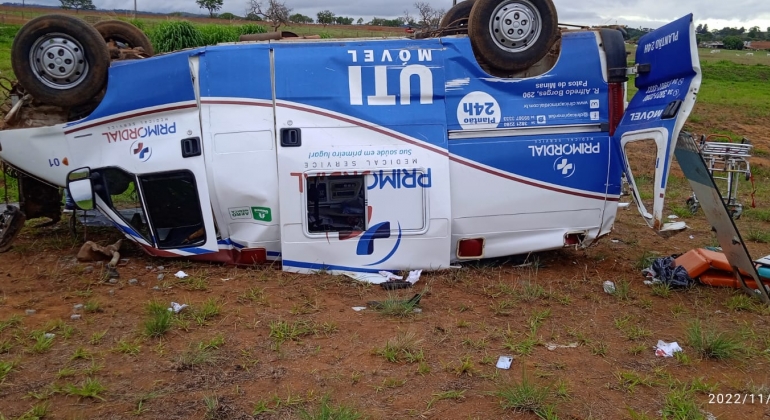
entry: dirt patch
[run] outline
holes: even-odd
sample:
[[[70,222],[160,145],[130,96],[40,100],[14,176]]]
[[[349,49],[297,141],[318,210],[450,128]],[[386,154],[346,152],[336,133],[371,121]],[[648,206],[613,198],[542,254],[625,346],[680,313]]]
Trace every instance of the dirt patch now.
[[[653,235],[635,210],[620,210],[614,232],[589,250],[566,250],[529,257],[529,266],[518,267],[522,259],[500,260],[449,271],[425,274],[415,289],[394,294],[341,277],[292,275],[269,267],[237,268],[149,258],[127,243],[121,252],[120,278],[110,284],[103,265],[77,263],[75,256],[84,238],[72,238],[63,222],[51,228],[26,227],[11,252],[0,255],[0,413],[14,419],[36,408],[54,419],[87,415],[93,418],[297,418],[303,410],[315,411],[328,396],[333,407],[343,406],[372,418],[536,418],[531,405],[511,403],[523,380],[544,391],[539,411],[552,405],[559,418],[617,419],[643,412],[652,419],[676,402],[692,402],[721,419],[755,419],[770,415],[770,382],[766,370],[770,348],[770,309],[731,290],[700,287],[685,291],[654,290],[643,284],[639,270],[649,257],[683,253],[693,248],[716,244],[703,215],[684,216],[690,229],[666,241]],[[723,360],[706,357],[689,337],[699,321],[704,331],[724,333],[737,348]],[[370,309],[358,313],[351,308],[391,298],[407,299],[417,292],[424,292],[418,313],[402,312],[402,316],[389,316]],[[769,150],[767,128],[755,121],[722,127],[751,136],[756,146]],[[654,357],[653,346],[660,340],[680,342],[686,357],[663,359]],[[675,176],[669,194],[669,205],[682,205],[689,191],[685,181]],[[770,230],[768,222],[748,215],[737,222],[741,232]],[[711,404],[711,394],[740,394],[743,404]],[[88,239],[107,244],[121,238],[113,231],[91,231]],[[753,257],[770,254],[769,244],[747,242]],[[511,370],[494,368],[500,355],[515,356]],[[162,314],[172,301],[190,305],[177,315]],[[707,122],[724,116],[707,107],[698,111]],[[618,293],[609,296],[601,287],[605,280],[616,282]],[[693,125],[696,132],[710,132],[710,122]],[[547,343],[579,346],[547,350]],[[184,280],[173,276],[180,269],[191,275]],[[767,203],[757,200],[758,208],[767,209]]]
[[[125,247],[120,279],[114,285],[102,280],[103,266],[76,263],[74,256],[81,241],[71,238],[63,225],[45,229],[27,228],[12,252],[0,256],[1,362],[14,364],[0,387],[2,414],[14,418],[47,401],[50,418],[68,418],[85,412],[99,418],[254,418],[296,418],[302,409],[313,410],[325,397],[374,418],[484,418],[508,416],[497,393],[525,377],[540,386],[549,386],[548,398],[561,418],[626,418],[630,409],[655,417],[673,391],[700,381],[721,393],[770,392],[764,353],[770,331],[767,309],[755,306],[731,310],[736,295],[730,290],[699,287],[662,296],[643,284],[637,267],[646,250],[664,256],[713,243],[708,226],[700,217],[688,220],[691,230],[670,240],[656,239],[634,211],[621,211],[614,235],[587,251],[566,250],[537,256],[532,266],[518,267],[507,261],[424,275],[416,290],[426,292],[419,306],[422,312],[394,318],[369,309],[356,313],[351,307],[390,297],[386,291],[341,277],[292,275],[265,266],[248,269],[149,259],[129,245]],[[687,330],[696,318],[709,328],[735,335],[746,353],[723,362],[700,357],[687,340]],[[692,394],[697,403],[720,418],[759,418],[770,413],[767,406],[759,403],[736,406],[709,404],[708,390]],[[156,302],[165,307],[172,301],[191,305],[171,319],[168,331],[155,338],[147,336],[148,302]],[[655,358],[652,349],[658,339],[682,343],[689,360]],[[623,296],[606,295],[601,286],[606,279],[628,287]],[[499,370],[494,367],[499,355],[514,355],[512,370]],[[105,388],[94,397],[77,396],[90,381]],[[755,256],[770,254],[767,244],[748,244]],[[112,243],[115,235],[106,230],[88,238]],[[407,351],[388,361],[388,344]],[[545,343],[574,344],[579,347],[548,350]],[[39,344],[42,333],[54,334],[48,349]],[[182,269],[192,276],[181,281],[172,275]],[[406,299],[416,291],[408,290],[397,295]],[[213,303],[218,309],[204,313]]]

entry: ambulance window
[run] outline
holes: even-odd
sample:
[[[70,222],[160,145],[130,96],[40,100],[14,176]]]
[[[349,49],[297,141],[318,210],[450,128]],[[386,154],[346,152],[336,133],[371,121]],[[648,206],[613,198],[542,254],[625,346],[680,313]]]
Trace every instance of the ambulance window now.
[[[206,235],[197,188],[193,174],[188,171],[176,171],[164,173],[140,176],[139,178],[153,232],[159,248],[176,248],[197,246],[206,242]]]
[[[150,243],[150,231],[144,214],[136,185],[136,177],[132,174],[125,171],[119,168],[112,167],[93,170],[100,175],[94,183],[94,192],[137,233]]]
[[[307,207],[307,216],[308,232],[313,233],[363,231],[367,230],[366,192],[365,176],[336,176],[332,177],[320,176],[309,176],[306,181]]]

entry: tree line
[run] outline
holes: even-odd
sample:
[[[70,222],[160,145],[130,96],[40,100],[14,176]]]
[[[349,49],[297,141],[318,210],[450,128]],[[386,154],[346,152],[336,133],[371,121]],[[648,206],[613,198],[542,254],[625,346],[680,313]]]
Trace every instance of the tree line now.
[[[364,24],[378,26],[400,27],[405,25],[417,27],[430,28],[437,27],[445,12],[443,9],[435,9],[426,2],[417,2],[413,5],[417,12],[417,19],[413,18],[410,10],[404,10],[404,16],[393,19],[375,18],[368,22],[361,18],[356,19],[352,17],[340,16],[329,10],[318,11],[315,18],[298,13],[292,13],[293,9],[287,6],[284,0],[250,0],[242,19],[268,21],[276,31],[281,25],[296,24],[306,24],[315,23],[325,25],[351,25],[355,23],[360,25]],[[211,17],[217,16],[217,12],[223,7],[224,0],[195,0],[199,7],[208,10]],[[218,17],[228,19],[238,19],[242,17],[229,13],[223,13]],[[90,0],[68,0],[72,1],[92,1]]]

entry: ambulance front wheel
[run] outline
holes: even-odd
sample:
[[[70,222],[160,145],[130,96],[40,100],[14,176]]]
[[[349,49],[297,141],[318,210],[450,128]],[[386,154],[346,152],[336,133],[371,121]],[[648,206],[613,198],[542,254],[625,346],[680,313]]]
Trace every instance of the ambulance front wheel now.
[[[154,55],[154,50],[151,42],[145,33],[135,26],[127,22],[116,20],[97,22],[94,27],[101,35],[105,42],[118,42],[130,48],[136,48],[141,47],[145,54],[149,56]]]
[[[69,15],[54,15],[41,16],[30,21],[21,28],[14,40],[11,51],[12,68],[20,84],[37,100],[46,104],[65,107],[73,107],[91,101],[106,85],[110,59],[107,46],[97,30],[84,21]]]
[[[502,73],[513,73],[528,69],[545,57],[559,37],[558,18],[556,10],[551,0],[476,0],[471,10],[468,25],[468,33],[475,54],[491,68]]]
[[[442,19],[439,26],[443,34],[452,35],[456,34],[467,33],[468,26],[468,22],[472,8],[476,0],[465,0],[457,4],[448,10]]]

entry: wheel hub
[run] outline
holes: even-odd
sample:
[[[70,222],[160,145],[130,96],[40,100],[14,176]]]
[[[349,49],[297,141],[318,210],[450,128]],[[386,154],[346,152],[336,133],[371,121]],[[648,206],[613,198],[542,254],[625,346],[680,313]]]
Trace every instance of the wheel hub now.
[[[504,1],[495,9],[490,22],[490,32],[493,38],[500,48],[512,52],[520,52],[528,49],[540,36],[542,28],[540,14],[533,4],[526,0],[516,0],[514,1]]]
[[[70,89],[80,84],[88,73],[88,65],[82,45],[73,38],[65,34],[55,33],[47,34],[36,41],[33,46],[30,53],[30,60],[35,76],[48,87],[61,90]]]

